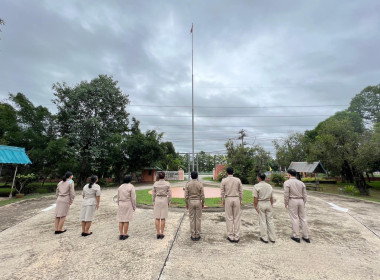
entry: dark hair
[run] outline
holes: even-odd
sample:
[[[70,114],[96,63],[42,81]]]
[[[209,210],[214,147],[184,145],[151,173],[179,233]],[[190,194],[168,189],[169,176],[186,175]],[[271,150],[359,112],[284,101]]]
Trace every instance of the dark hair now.
[[[228,173],[226,174],[232,175],[234,173],[234,169],[231,167],[227,167],[226,172]]]
[[[266,177],[265,173],[260,173],[256,176],[258,177],[262,180],[264,181],[266,178]]]
[[[196,171],[192,171],[194,172],[191,172],[191,178],[193,179],[197,179],[198,177],[198,173]]]
[[[98,176],[94,175],[92,175],[90,179],[89,188],[92,188],[92,185],[98,180]]]
[[[64,182],[73,175],[73,173],[69,171],[67,172],[66,172],[62,179]]]
[[[164,179],[165,177],[165,172],[161,171],[159,173],[159,179]]]
[[[292,176],[296,176],[297,175],[297,171],[294,169],[287,169],[287,173],[291,175]]]
[[[132,180],[132,176],[128,175],[125,175],[123,179],[123,183],[130,183]]]

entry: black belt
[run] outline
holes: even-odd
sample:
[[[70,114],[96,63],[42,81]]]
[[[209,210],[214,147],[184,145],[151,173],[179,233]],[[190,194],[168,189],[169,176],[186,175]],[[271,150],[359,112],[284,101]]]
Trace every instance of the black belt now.
[[[167,197],[167,195],[155,195],[158,197]]]

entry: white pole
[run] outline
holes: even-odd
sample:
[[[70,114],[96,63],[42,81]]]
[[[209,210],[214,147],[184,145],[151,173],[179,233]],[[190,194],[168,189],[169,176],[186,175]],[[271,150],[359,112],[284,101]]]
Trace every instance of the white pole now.
[[[194,153],[194,94],[193,77],[193,34],[194,32],[193,27],[193,23],[192,26],[192,156],[193,160],[192,167],[192,171],[194,171],[194,160],[195,162]]]
[[[12,185],[11,190],[9,197],[10,198],[12,198],[12,192],[14,187],[16,175],[17,173],[18,166],[16,165],[15,173],[14,176]]]

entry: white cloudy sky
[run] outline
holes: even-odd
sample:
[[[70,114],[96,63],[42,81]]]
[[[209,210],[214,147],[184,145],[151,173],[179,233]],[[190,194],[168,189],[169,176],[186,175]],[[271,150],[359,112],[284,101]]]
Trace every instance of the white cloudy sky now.
[[[292,132],[311,129],[319,122],[338,111],[346,108],[352,97],[366,86],[380,84],[380,1],[335,1],[234,1],[228,0],[156,1],[102,1],[0,0],[0,16],[6,23],[0,34],[0,101],[6,99],[9,93],[23,92],[36,105],[44,105],[54,112],[52,84],[64,81],[72,86],[83,80],[90,80],[101,74],[111,75],[117,80],[122,91],[130,96],[131,104],[126,110],[141,121],[142,130],[153,129],[166,133],[164,139],[174,142],[177,152],[191,152],[191,24],[194,23],[194,86],[195,122],[195,151],[222,152],[227,139],[237,139],[239,129],[246,129],[248,144],[260,144],[273,153],[272,140],[281,138]]]

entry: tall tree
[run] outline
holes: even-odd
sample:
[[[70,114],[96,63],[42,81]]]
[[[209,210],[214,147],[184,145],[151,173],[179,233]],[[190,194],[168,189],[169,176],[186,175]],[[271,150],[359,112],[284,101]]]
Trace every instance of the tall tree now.
[[[350,105],[348,109],[349,111],[358,113],[363,119],[369,123],[374,124],[372,123],[380,122],[380,84],[375,86],[369,86],[364,89],[351,100]]]
[[[294,133],[281,140],[274,140],[273,143],[275,147],[276,151],[276,158],[279,165],[284,168],[289,166],[292,161],[305,161],[307,157],[307,146],[305,137],[303,133]]]
[[[65,83],[57,83],[53,85],[54,94],[56,98],[52,101],[57,105],[58,112],[57,116],[59,133],[64,137],[68,139],[70,145],[74,147],[76,152],[76,158],[80,162],[79,171],[79,182],[83,183],[90,173],[99,171],[102,165],[103,161],[107,159],[111,153],[107,144],[109,140],[115,134],[125,134],[128,130],[128,114],[125,106],[129,104],[129,95],[123,94],[112,77],[105,75],[100,75],[89,82],[83,81],[72,88]]]

